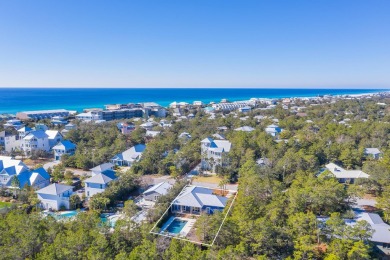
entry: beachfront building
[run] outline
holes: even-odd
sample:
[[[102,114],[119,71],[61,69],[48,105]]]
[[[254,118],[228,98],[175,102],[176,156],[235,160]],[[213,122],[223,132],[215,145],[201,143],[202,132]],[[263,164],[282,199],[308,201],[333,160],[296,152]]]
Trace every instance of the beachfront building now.
[[[210,170],[214,173],[217,166],[221,166],[223,167],[228,165],[228,161],[225,154],[229,153],[232,144],[227,140],[215,140],[209,137],[201,140],[201,149],[202,155],[201,164],[201,168],[205,170]]]
[[[61,157],[65,154],[69,155],[73,155],[74,154],[76,149],[76,145],[75,144],[68,140],[62,140],[53,147],[52,149],[54,152],[54,159],[57,160],[61,160]]]
[[[377,148],[365,148],[364,151],[365,156],[372,158],[376,160],[380,159],[382,156],[382,152]]]
[[[143,198],[148,201],[152,201],[156,202],[160,197],[166,195],[173,186],[173,185],[168,182],[161,182],[151,187],[144,192],[143,193]]]
[[[171,210],[173,213],[192,214],[198,215],[204,212],[208,214],[212,214],[216,211],[222,211],[225,207],[227,203],[228,199],[226,197],[213,194],[213,190],[208,188],[195,186],[186,186],[183,190],[175,199],[172,203]]]
[[[282,130],[278,125],[272,124],[270,125],[268,125],[265,130],[266,133],[269,134],[274,137],[278,136],[282,131]]]
[[[57,110],[46,110],[32,111],[28,111],[18,112],[16,115],[17,118],[22,120],[29,119],[37,120],[51,118],[57,116],[64,117],[68,117],[70,113],[68,110],[63,109],[59,109]]]
[[[141,158],[142,154],[146,147],[144,144],[138,144],[134,146],[125,151],[114,156],[110,161],[113,164],[119,166],[130,166],[135,162],[139,161]]]
[[[47,210],[52,210],[69,209],[70,207],[70,197],[73,193],[73,188],[72,186],[54,183],[48,186],[37,191],[36,191],[38,198],[40,201],[40,207]]]
[[[76,118],[76,119],[87,122],[94,121],[103,120],[103,115],[101,110],[92,110],[92,111],[81,113],[75,116]]]
[[[341,183],[348,183],[352,184],[354,183],[356,179],[363,178],[369,178],[369,175],[364,172],[360,170],[347,170],[333,163],[330,163],[325,166],[327,170],[331,172],[339,181]]]
[[[117,178],[115,172],[111,170],[107,170],[103,172],[96,174],[89,178],[85,180],[84,179],[85,187],[85,194],[88,199],[96,194],[103,192],[107,187],[108,187],[109,183]]]

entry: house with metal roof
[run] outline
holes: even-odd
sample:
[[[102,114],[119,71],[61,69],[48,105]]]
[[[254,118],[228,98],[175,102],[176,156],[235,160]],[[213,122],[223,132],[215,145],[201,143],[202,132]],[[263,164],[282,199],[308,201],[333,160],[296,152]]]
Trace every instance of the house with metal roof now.
[[[7,187],[11,186],[12,178],[22,173],[23,172],[28,172],[29,168],[20,160],[16,160],[11,158],[12,157],[4,156],[0,156],[0,187]]]
[[[73,187],[68,185],[54,183],[50,185],[37,191],[36,191],[38,198],[40,201],[40,207],[44,209],[59,210],[62,208],[67,209],[71,208],[70,207],[70,203],[69,201],[70,197],[73,193]]]
[[[234,129],[236,131],[251,132],[255,130],[255,128],[248,126],[244,126]]]
[[[369,178],[369,175],[364,172],[360,170],[347,170],[333,163],[330,163],[325,166],[339,181],[339,182],[343,183],[347,182],[353,184],[356,179],[363,178]]]
[[[125,151],[114,156],[114,157],[109,161],[115,165],[122,166],[130,166],[135,162],[139,161],[141,158],[142,154],[146,147],[146,145],[142,144],[138,144],[134,146]]]
[[[226,155],[230,151],[232,144],[227,140],[215,140],[209,137],[207,137],[201,141],[201,151],[202,153],[201,168],[215,172],[216,166],[221,166],[223,167],[229,165],[227,160]]]
[[[198,215],[202,212],[207,212],[205,213],[211,214],[216,211],[222,211],[225,207],[227,203],[228,199],[226,197],[214,194],[212,189],[196,186],[186,186],[178,196],[173,200],[171,207],[171,211],[175,213],[194,214]]]
[[[282,132],[282,130],[278,125],[272,124],[273,125],[268,125],[265,129],[266,133],[269,134],[274,137],[278,135]]]
[[[27,135],[32,131],[33,131],[33,129],[29,127],[25,126],[17,130],[19,137],[19,138],[23,138]]]
[[[21,142],[21,148],[25,153],[29,154],[33,151],[38,150],[48,151],[50,150],[50,146],[48,136],[44,131],[32,131],[24,137]]]
[[[370,157],[376,160],[377,160],[382,156],[382,152],[377,148],[365,148],[364,151],[365,156]]]
[[[25,171],[18,175],[16,176],[19,180],[19,188],[22,188],[26,186],[30,186],[34,188],[35,189],[41,189],[49,185],[50,183],[50,176],[47,171],[43,168],[42,167],[37,169],[29,171]]]
[[[85,187],[85,194],[87,198],[89,198],[96,194],[103,192],[108,186],[110,182],[116,179],[117,177],[115,172],[111,170],[107,170],[103,172],[96,174],[89,178],[85,180],[84,179]]]
[[[49,143],[50,148],[54,147],[55,145],[61,141],[62,141],[63,137],[61,133],[59,131],[55,130],[46,130],[45,133],[46,133],[48,137]]]
[[[113,169],[114,165],[111,163],[105,163],[101,164],[89,170],[92,172],[92,176],[94,175],[108,171],[113,171]]]
[[[74,154],[76,149],[76,145],[71,142],[72,141],[66,140],[62,140],[53,147],[52,149],[54,152],[54,159],[59,161],[64,154],[70,155],[72,155]]]
[[[144,192],[143,191],[143,196],[145,200],[152,201],[157,201],[159,197],[166,195],[173,186],[173,185],[168,182],[161,182],[151,187]]]

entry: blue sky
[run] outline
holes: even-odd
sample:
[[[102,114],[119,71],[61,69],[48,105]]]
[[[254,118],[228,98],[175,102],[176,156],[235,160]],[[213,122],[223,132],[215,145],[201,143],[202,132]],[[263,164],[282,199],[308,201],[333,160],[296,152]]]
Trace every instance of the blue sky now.
[[[60,1],[25,0],[0,1],[0,87],[261,87],[386,88],[390,86],[390,0],[384,0],[293,0],[236,1],[220,0],[191,0],[87,1],[74,0]]]

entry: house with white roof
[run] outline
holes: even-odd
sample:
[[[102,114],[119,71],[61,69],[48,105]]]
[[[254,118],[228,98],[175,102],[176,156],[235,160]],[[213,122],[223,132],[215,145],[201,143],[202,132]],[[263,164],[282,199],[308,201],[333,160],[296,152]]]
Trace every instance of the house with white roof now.
[[[0,156],[0,187],[6,187],[11,186],[11,181],[13,177],[19,175],[23,172],[28,171],[29,169],[21,160],[17,160],[10,158],[12,157],[4,156]]]
[[[113,170],[108,170],[104,171],[104,172],[96,174],[89,178],[85,180],[84,179],[85,187],[85,194],[87,198],[89,198],[96,194],[103,192],[108,186],[110,182],[116,179],[116,174]]]
[[[55,145],[61,141],[62,141],[63,137],[61,133],[59,131],[55,130],[46,130],[45,133],[47,134],[49,142],[50,149],[55,146]]]
[[[213,190],[208,188],[196,186],[186,186],[178,196],[173,200],[171,207],[171,212],[176,213],[193,214],[198,215],[202,212],[206,212],[207,214],[211,214],[216,211],[222,211],[225,207],[227,203],[228,199],[225,197],[213,194]]]
[[[69,155],[73,155],[74,154],[76,149],[76,145],[75,144],[68,140],[62,140],[53,147],[52,149],[54,152],[54,159],[57,160],[61,160],[61,157],[65,154]]]
[[[152,128],[157,124],[154,122],[146,122],[140,125],[140,127],[144,128],[146,130],[152,130]]]
[[[29,127],[25,126],[17,130],[18,132],[19,138],[23,138],[27,135],[32,131],[33,131],[33,129]]]
[[[215,140],[209,137],[201,140],[201,150],[202,154],[201,167],[202,169],[206,169],[215,172],[216,166],[228,166],[228,161],[226,155],[230,151],[232,144],[227,140]]]
[[[379,215],[375,213],[361,212],[356,212],[354,213],[358,216],[357,217],[356,221],[354,221],[347,224],[351,225],[355,225],[357,221],[366,220],[370,225],[373,231],[373,235],[372,236],[369,240],[374,243],[376,247],[379,251],[385,255],[390,256],[390,225],[386,224]]]
[[[69,131],[77,128],[76,125],[72,124],[73,123],[69,123],[65,125],[63,130],[61,132],[62,135],[64,135],[69,132]]]
[[[37,191],[36,191],[38,198],[40,201],[40,207],[44,209],[59,210],[62,208],[67,209],[71,208],[70,207],[70,203],[69,201],[70,197],[73,193],[73,187],[68,185],[54,183],[50,185]]]
[[[142,144],[138,144],[134,146],[125,151],[114,156],[114,157],[109,161],[115,165],[122,166],[130,166],[135,162],[139,161],[141,158],[142,154],[146,147],[146,145]]]
[[[282,130],[278,125],[272,124],[270,125],[268,125],[265,129],[266,133],[269,134],[274,137],[278,136],[282,131]]]
[[[147,130],[145,134],[146,137],[151,137],[153,138],[157,136],[161,133],[161,131],[157,131]]]
[[[50,146],[48,136],[45,132],[41,131],[32,131],[23,138],[21,144],[21,148],[24,152],[28,154],[32,152],[32,151],[39,150],[48,151],[50,150]]]
[[[234,129],[236,131],[251,132],[255,130],[255,128],[248,126],[244,126]]]
[[[22,120],[15,119],[11,119],[7,121],[6,122],[4,125],[5,129],[7,127],[12,127],[16,130],[17,130],[24,126],[24,124],[20,121]]]
[[[365,148],[364,151],[365,156],[370,157],[376,160],[377,160],[382,156],[382,152],[377,148]]]
[[[157,201],[159,197],[166,195],[173,186],[173,185],[168,182],[161,182],[151,187],[144,192],[143,193],[143,197],[145,200],[152,201]]]
[[[360,170],[346,170],[343,168],[333,163],[328,163],[325,167],[338,179],[340,183],[345,183],[347,182],[353,184],[356,179],[363,178],[369,178],[369,175]]]
[[[184,140],[188,140],[192,138],[190,134],[186,132],[182,132],[178,137],[180,139]]]

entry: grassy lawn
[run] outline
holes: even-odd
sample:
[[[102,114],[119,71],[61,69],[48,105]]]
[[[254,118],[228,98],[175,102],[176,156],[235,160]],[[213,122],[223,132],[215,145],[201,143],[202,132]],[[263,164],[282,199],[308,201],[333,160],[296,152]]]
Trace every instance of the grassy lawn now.
[[[9,202],[1,202],[0,200],[0,208],[4,208],[5,207],[10,206],[13,204]]]
[[[215,184],[219,184],[221,181],[223,179],[215,175],[205,175],[203,176],[198,176],[194,178],[195,181],[200,182],[211,183]]]

